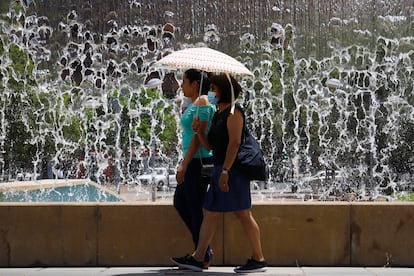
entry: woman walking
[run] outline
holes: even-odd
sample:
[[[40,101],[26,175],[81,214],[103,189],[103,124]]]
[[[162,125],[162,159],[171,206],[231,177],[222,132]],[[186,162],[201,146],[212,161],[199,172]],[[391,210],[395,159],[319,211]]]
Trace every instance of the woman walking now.
[[[180,121],[182,129],[182,139],[183,153],[184,157],[176,172],[177,186],[174,195],[174,206],[182,219],[191,233],[194,246],[196,248],[199,238],[199,234],[203,216],[202,208],[208,183],[201,176],[201,172],[202,164],[212,164],[212,152],[201,146],[191,147],[191,142],[194,138],[194,132],[191,126],[194,119],[198,117],[205,128],[209,127],[216,109],[215,106],[209,103],[206,95],[210,88],[210,82],[206,73],[195,69],[189,69],[184,73],[181,87],[185,97],[191,99],[191,103],[188,105],[183,113]],[[212,249],[207,245],[203,259],[203,267],[207,269],[211,261]]]
[[[252,251],[251,257],[245,265],[235,268],[235,272],[241,273],[262,272],[266,270],[267,264],[263,255],[260,238],[260,229],[253,216],[251,210],[250,180],[233,165],[240,145],[245,118],[242,108],[237,105],[232,115],[231,111],[232,101],[231,90],[234,89],[234,98],[238,97],[242,89],[236,80],[230,76],[222,74],[209,76],[212,84],[212,89],[216,94],[217,106],[218,110],[214,116],[210,129],[206,135],[205,126],[196,119],[192,126],[197,138],[194,143],[200,143],[207,149],[212,149],[214,158],[214,168],[210,186],[207,192],[204,204],[204,216],[200,231],[200,238],[196,250],[190,255],[178,258],[171,258],[171,261],[180,267],[190,269],[194,271],[202,271],[204,254],[214,235],[217,223],[217,214],[224,212],[233,212],[239,220],[245,232]]]

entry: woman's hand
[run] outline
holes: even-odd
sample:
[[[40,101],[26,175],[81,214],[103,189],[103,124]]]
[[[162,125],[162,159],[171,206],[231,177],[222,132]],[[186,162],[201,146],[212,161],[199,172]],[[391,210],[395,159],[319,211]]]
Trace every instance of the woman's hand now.
[[[197,117],[193,119],[192,126],[192,128],[195,134],[205,134],[208,126],[208,122],[206,121],[201,121],[199,117],[197,115]]]
[[[186,173],[186,167],[181,164],[182,165],[179,165],[176,172],[176,176],[177,184],[182,184],[184,181],[185,171]]]
[[[221,173],[220,177],[219,178],[219,189],[223,192],[228,192],[229,190],[228,179],[229,181],[229,175],[227,174]]]
[[[193,119],[192,124],[191,126],[195,134],[199,133],[200,129],[200,119],[197,115],[197,117]]]

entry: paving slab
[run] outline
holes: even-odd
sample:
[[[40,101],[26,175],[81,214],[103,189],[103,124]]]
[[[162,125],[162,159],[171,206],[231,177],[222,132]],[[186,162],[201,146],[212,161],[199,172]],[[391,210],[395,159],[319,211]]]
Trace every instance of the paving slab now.
[[[366,269],[361,267],[302,267],[302,269],[304,273],[304,275],[309,276],[330,276],[334,275],[343,276],[372,276],[376,275]]]
[[[0,275],[3,276],[12,276],[31,275],[35,275],[32,273],[35,273],[37,271],[42,270],[42,268],[0,268]]]
[[[414,268],[397,268],[383,267],[373,268],[371,267],[366,269],[369,271],[378,276],[410,276],[414,275]]]
[[[216,276],[223,275],[253,275],[293,276],[323,276],[327,275],[332,276],[414,276],[414,268],[400,268],[370,267],[366,268],[362,267],[269,267],[265,273],[238,274],[233,271],[234,267],[225,267],[215,266],[201,272],[194,272],[187,270],[181,270],[175,267],[165,267],[58,267],[36,268],[0,268],[0,276],[126,276],[179,275],[189,276],[194,275]]]

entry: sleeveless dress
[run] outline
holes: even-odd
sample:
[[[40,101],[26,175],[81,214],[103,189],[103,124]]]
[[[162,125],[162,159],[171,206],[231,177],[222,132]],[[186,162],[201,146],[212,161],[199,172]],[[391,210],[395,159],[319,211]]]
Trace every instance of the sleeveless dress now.
[[[230,112],[230,107],[222,111],[215,113],[208,135],[209,142],[213,151],[214,167],[210,185],[207,192],[204,204],[204,208],[209,211],[216,212],[226,212],[243,210],[251,208],[251,203],[250,180],[243,174],[234,167],[230,168],[229,175],[229,192],[222,192],[219,188],[219,179],[221,174],[229,140],[227,125],[227,118]],[[241,109],[238,105],[236,108]]]

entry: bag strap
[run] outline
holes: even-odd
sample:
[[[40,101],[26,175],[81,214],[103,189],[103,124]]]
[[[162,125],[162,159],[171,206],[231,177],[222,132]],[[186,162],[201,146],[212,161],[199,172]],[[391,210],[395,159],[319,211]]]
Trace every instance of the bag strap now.
[[[199,154],[199,157],[201,165],[202,167],[204,165],[202,160],[200,146],[198,150]]]
[[[250,132],[247,127],[246,123],[246,119],[244,111],[241,107],[240,105],[236,104],[235,107],[236,108],[242,113],[243,119],[243,127],[241,137],[241,143],[243,143],[245,141],[246,137],[250,135]],[[228,108],[226,112],[228,112],[227,115],[228,116],[229,116],[231,112],[230,108]]]
[[[241,138],[241,143],[243,143],[245,141],[246,137],[250,135],[250,133],[247,127],[246,123],[246,119],[245,114],[243,109],[238,106],[240,111],[241,111],[243,118],[243,126]]]

